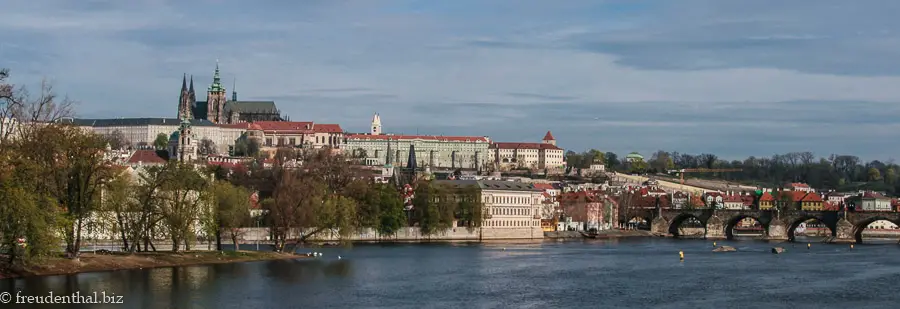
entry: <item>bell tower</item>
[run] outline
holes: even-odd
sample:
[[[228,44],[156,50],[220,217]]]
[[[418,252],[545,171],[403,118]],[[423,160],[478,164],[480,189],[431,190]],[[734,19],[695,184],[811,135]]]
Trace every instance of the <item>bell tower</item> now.
[[[372,121],[371,128],[371,135],[378,135],[382,134],[382,126],[379,114],[375,113]]]
[[[214,71],[213,83],[209,86],[207,96],[207,120],[208,120],[214,123],[224,123],[228,122],[224,118],[224,106],[227,99],[226,90],[221,82],[218,60],[217,60],[215,72]]]

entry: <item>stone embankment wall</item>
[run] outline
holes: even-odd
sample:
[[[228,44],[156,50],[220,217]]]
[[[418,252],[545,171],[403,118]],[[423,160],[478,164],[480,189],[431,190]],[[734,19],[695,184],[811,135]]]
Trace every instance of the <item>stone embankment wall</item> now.
[[[348,236],[349,240],[357,241],[470,241],[516,239],[542,239],[544,234],[540,227],[512,227],[496,228],[486,227],[469,230],[461,227],[449,229],[429,235],[423,235],[417,227],[404,227],[393,235],[385,235],[377,233],[374,229],[369,228],[358,231]],[[268,241],[268,228],[245,228],[241,239],[245,241]],[[310,239],[314,241],[340,241],[340,237],[336,231],[321,231]],[[295,230],[289,238],[299,237],[299,231]]]

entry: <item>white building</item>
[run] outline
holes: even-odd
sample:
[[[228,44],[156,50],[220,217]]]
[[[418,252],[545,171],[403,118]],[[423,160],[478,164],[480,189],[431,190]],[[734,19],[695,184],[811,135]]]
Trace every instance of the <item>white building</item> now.
[[[248,124],[247,132],[248,137],[257,140],[264,150],[272,151],[280,147],[287,147],[319,149],[325,147],[330,147],[333,149],[340,149],[344,148],[344,133],[342,128],[337,124],[322,124],[311,122],[277,121],[259,121]]]
[[[345,148],[348,154],[352,156],[364,157],[365,164],[373,166],[391,164],[396,167],[402,167],[406,165],[409,154],[410,145],[414,145],[418,167],[424,167],[458,169],[471,169],[482,170],[490,166],[491,160],[489,151],[490,139],[484,136],[449,136],[386,134],[382,133],[382,126],[380,117],[377,113],[372,119],[370,134],[347,134]]]
[[[866,192],[858,196],[850,198],[855,205],[857,210],[868,211],[892,211],[891,203],[891,199],[880,194],[873,192]]]
[[[565,169],[565,165],[564,150],[556,146],[556,141],[549,130],[540,143],[495,142],[490,146],[492,161],[497,165],[501,171],[506,171],[519,168],[532,169],[546,169],[552,173],[562,173]]]
[[[540,223],[543,197],[542,190],[534,188],[533,184],[516,182],[484,180],[438,180],[437,184],[452,186],[458,188],[470,186],[477,186],[480,190],[484,216],[481,230],[483,239],[516,239],[543,238],[543,231]]]
[[[82,128],[89,129],[98,134],[109,135],[116,131],[121,132],[125,138],[134,146],[152,146],[158,135],[163,133],[168,139],[173,132],[180,129],[181,120],[173,118],[129,118],[107,119],[76,119],[66,120]],[[205,120],[195,120],[190,120],[191,129],[197,140],[210,139],[215,145],[220,155],[228,152],[230,146],[234,146],[235,142],[247,129],[250,124],[246,123],[217,125]]]

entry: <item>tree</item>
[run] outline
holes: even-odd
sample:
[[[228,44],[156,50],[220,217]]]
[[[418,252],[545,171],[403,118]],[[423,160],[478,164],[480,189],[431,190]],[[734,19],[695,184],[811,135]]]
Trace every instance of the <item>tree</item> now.
[[[129,235],[135,234],[136,222],[138,221],[140,210],[135,194],[136,185],[130,175],[123,172],[119,172],[112,175],[110,180],[103,184],[103,198],[100,213],[107,214],[113,218],[105,218],[113,221],[113,230],[118,232],[122,245],[123,250],[129,250]]]
[[[250,207],[250,193],[247,189],[235,186],[227,182],[221,181],[217,181],[213,186],[213,197],[212,212],[204,219],[215,223],[215,232],[218,237],[223,232],[230,238],[235,247],[235,251],[239,251],[239,238],[242,234],[242,227],[246,226],[251,220],[249,211]],[[221,243],[217,240],[217,250],[221,250]]]
[[[153,143],[154,146],[156,150],[163,150],[167,148],[168,146],[169,141],[169,137],[165,134],[163,133],[159,133],[155,139]]]
[[[423,235],[430,235],[451,228],[454,221],[458,220],[458,224],[470,230],[481,226],[483,219],[483,205],[480,199],[480,188],[471,186],[461,188],[449,187],[432,181],[421,183],[417,186],[413,202],[415,206],[413,216]]]
[[[94,203],[92,191],[97,179],[89,177],[93,172],[102,173],[102,167],[96,171],[89,171],[96,153],[91,153],[92,145],[86,142],[94,135],[82,134],[59,124],[59,120],[70,115],[73,102],[66,98],[58,99],[49,83],[43,81],[37,96],[32,96],[26,89],[5,83],[10,73],[5,69],[0,69],[0,245],[7,254],[8,261],[13,264],[25,264],[48,255],[57,249],[59,228],[64,229],[68,252],[79,244],[74,239],[71,221],[73,212],[86,211]],[[65,193],[63,186],[71,190]],[[72,177],[57,177],[65,174]]]
[[[106,138],[70,125],[55,124],[32,128],[22,132],[22,141],[42,141],[40,142],[22,142],[20,148],[23,153],[28,153],[27,157],[35,163],[42,180],[38,182],[35,190],[57,201],[65,216],[60,227],[66,243],[66,253],[73,258],[77,258],[80,252],[81,233],[86,221],[99,204],[101,185],[110,178],[110,162],[105,158]]]
[[[648,170],[648,164],[644,161],[639,159],[635,159],[635,160],[628,163],[629,171],[631,173],[643,174],[644,173]]]
[[[617,167],[621,165],[621,163],[618,159],[617,155],[615,153],[611,152],[606,152],[604,156],[607,170],[613,170]]]
[[[407,218],[404,212],[403,203],[398,190],[389,184],[374,184],[379,196],[379,212],[378,216],[379,220],[376,230],[382,235],[390,236],[396,234],[402,227],[406,225]]]
[[[885,170],[884,177],[885,184],[886,183],[892,185],[896,184],[897,180],[897,173],[895,167],[891,166]]]
[[[10,160],[6,159],[0,161],[0,169],[5,172],[0,174],[0,246],[7,254],[7,263],[14,265],[22,265],[47,256],[57,249],[58,239],[55,232],[61,218],[58,207],[54,201],[41,194],[31,190],[32,166],[27,160]],[[20,245],[20,240],[24,240],[24,246]]]
[[[868,174],[869,176],[869,181],[881,181],[881,172],[879,172],[877,168],[871,167],[869,170]]]
[[[321,182],[316,179],[296,170],[282,170],[278,172],[271,202],[264,204],[268,213],[267,219],[272,232],[276,251],[283,251],[291,231],[298,228],[312,228],[325,229],[316,225],[316,210],[320,209],[326,195],[327,187]],[[304,238],[311,234],[317,233],[321,230],[304,235]]]
[[[172,160],[164,173],[165,180],[160,188],[162,192],[162,199],[158,205],[161,221],[165,226],[172,241],[172,250],[177,252],[181,244],[185,245],[185,250],[190,250],[190,245],[194,240],[196,236],[194,228],[199,219],[199,215],[204,212],[204,207],[209,207],[209,198],[208,181],[193,166]]]
[[[219,153],[215,144],[212,140],[205,138],[200,140],[200,142],[198,146],[198,153],[201,155],[213,155]]]
[[[473,186],[467,186],[456,191],[453,199],[457,201],[454,214],[455,219],[458,219],[460,224],[466,227],[470,232],[481,226],[483,219],[483,204],[481,200],[480,188]]]
[[[415,195],[413,199],[414,211],[414,218],[419,227],[421,235],[430,235],[451,227],[453,210],[450,206],[450,198],[448,193],[444,187],[436,185],[432,182],[426,182],[418,185],[415,189]]]
[[[675,168],[674,161],[669,153],[662,150],[660,150],[653,154],[649,163],[649,168],[658,172],[665,172]]]
[[[121,149],[125,149],[131,146],[131,142],[125,137],[122,131],[116,129],[106,136],[107,143],[109,144],[110,148],[118,150]]]

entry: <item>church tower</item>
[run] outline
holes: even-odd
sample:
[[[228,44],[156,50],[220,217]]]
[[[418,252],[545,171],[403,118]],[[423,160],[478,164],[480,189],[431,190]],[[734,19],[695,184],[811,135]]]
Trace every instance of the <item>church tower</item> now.
[[[191,74],[190,78],[189,91],[188,89],[189,97],[189,101],[190,105],[188,111],[188,118],[186,119],[195,119],[197,115],[194,115],[194,111],[196,107],[197,103],[194,87],[194,84],[193,77]]]
[[[168,148],[170,159],[186,162],[195,161],[198,157],[198,141],[196,140],[191,128],[190,120],[186,119],[182,119],[181,123],[177,131],[173,132],[170,136]]]
[[[217,60],[213,83],[208,87],[207,102],[207,115],[206,119],[214,123],[224,123],[228,122],[224,118],[224,108],[227,97],[226,96],[226,90],[221,82],[219,67]]]
[[[382,126],[379,114],[375,112],[375,114],[372,121],[371,128],[371,135],[378,135],[382,134]]]
[[[192,119],[191,108],[193,106],[193,102],[191,100],[191,94],[187,87],[186,73],[183,77],[183,83],[181,89],[179,100],[178,111],[177,115],[178,119]]]

